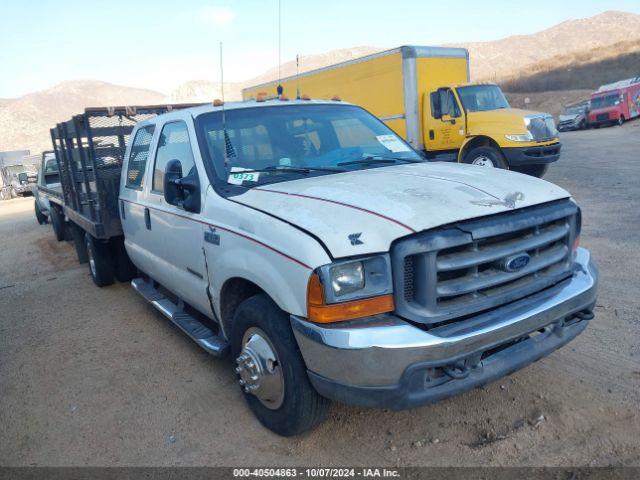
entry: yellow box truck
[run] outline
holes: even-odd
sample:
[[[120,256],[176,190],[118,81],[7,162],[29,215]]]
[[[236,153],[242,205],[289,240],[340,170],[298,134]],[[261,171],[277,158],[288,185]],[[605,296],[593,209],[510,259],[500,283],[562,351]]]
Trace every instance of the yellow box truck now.
[[[506,168],[541,177],[546,172],[548,165],[559,158],[561,146],[553,117],[549,114],[511,108],[500,87],[494,84],[470,83],[468,50],[461,48],[403,46],[282,79],[245,88],[242,95],[245,100],[255,98],[262,93],[269,97],[278,95],[277,85],[283,85],[283,94],[291,98],[306,95],[320,99],[330,99],[334,97],[362,106],[377,116],[418,150],[422,150],[430,158],[436,160],[455,161],[493,167]]]

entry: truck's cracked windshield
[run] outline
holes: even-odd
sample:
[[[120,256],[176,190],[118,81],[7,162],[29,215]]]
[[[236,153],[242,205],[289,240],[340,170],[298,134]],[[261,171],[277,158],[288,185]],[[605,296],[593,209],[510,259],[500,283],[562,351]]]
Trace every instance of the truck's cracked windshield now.
[[[284,109],[281,105],[226,110],[224,123],[221,111],[201,115],[195,120],[204,142],[203,155],[207,161],[212,162],[217,176],[224,182],[252,186],[312,176],[397,164],[423,161],[422,157],[410,148],[408,144],[377,119],[359,107],[327,104],[289,105]]]

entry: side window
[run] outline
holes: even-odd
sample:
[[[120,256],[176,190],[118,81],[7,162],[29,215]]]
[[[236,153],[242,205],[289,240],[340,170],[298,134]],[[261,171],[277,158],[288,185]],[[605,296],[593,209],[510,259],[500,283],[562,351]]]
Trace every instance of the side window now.
[[[181,162],[183,176],[189,175],[195,172],[195,164],[186,123],[180,121],[165,124],[160,135],[158,142],[158,148],[156,154],[152,188],[154,192],[164,193],[164,176],[167,162],[175,159]]]
[[[456,100],[455,96],[452,90],[448,90],[447,95],[448,111],[451,117],[459,117],[461,116],[457,101]]]
[[[148,126],[137,130],[132,146],[127,168],[127,173],[126,186],[130,188],[141,188],[149,152],[152,136],[153,136],[154,126]]]

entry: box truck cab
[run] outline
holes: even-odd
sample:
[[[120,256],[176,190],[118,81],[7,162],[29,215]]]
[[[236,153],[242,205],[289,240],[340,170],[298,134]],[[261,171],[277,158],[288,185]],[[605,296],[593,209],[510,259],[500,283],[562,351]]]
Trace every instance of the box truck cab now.
[[[590,104],[589,123],[593,125],[597,128],[601,125],[611,125],[615,124],[622,125],[625,121],[640,116],[640,77],[637,77],[602,86],[595,92],[591,95]]]
[[[277,96],[280,84],[284,95],[295,97],[305,94],[315,98],[327,99],[337,97],[362,106],[377,116],[415,148],[422,151],[429,159],[450,161],[515,170],[542,177],[549,163],[558,160],[561,147],[553,117],[549,114],[511,108],[500,87],[494,84],[471,84],[470,79],[468,50],[460,48],[404,46],[275,81],[243,89],[244,100],[257,98],[261,92],[268,97]]]

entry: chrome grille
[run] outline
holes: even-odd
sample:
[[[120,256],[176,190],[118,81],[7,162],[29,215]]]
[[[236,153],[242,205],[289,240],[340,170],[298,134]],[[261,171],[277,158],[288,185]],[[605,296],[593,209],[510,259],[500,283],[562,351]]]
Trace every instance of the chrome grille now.
[[[392,255],[395,275],[396,310],[399,315],[423,323],[436,323],[480,312],[527,296],[554,284],[571,274],[571,249],[574,239],[577,207],[570,201],[561,201],[511,212],[494,215],[411,236],[401,240],[393,248]],[[507,271],[502,264],[506,259],[526,253],[531,260],[518,271]]]
[[[534,117],[529,117],[529,122],[528,129],[532,135],[535,141],[541,141],[553,139],[557,136],[557,130],[553,118],[550,116],[538,116]]]

